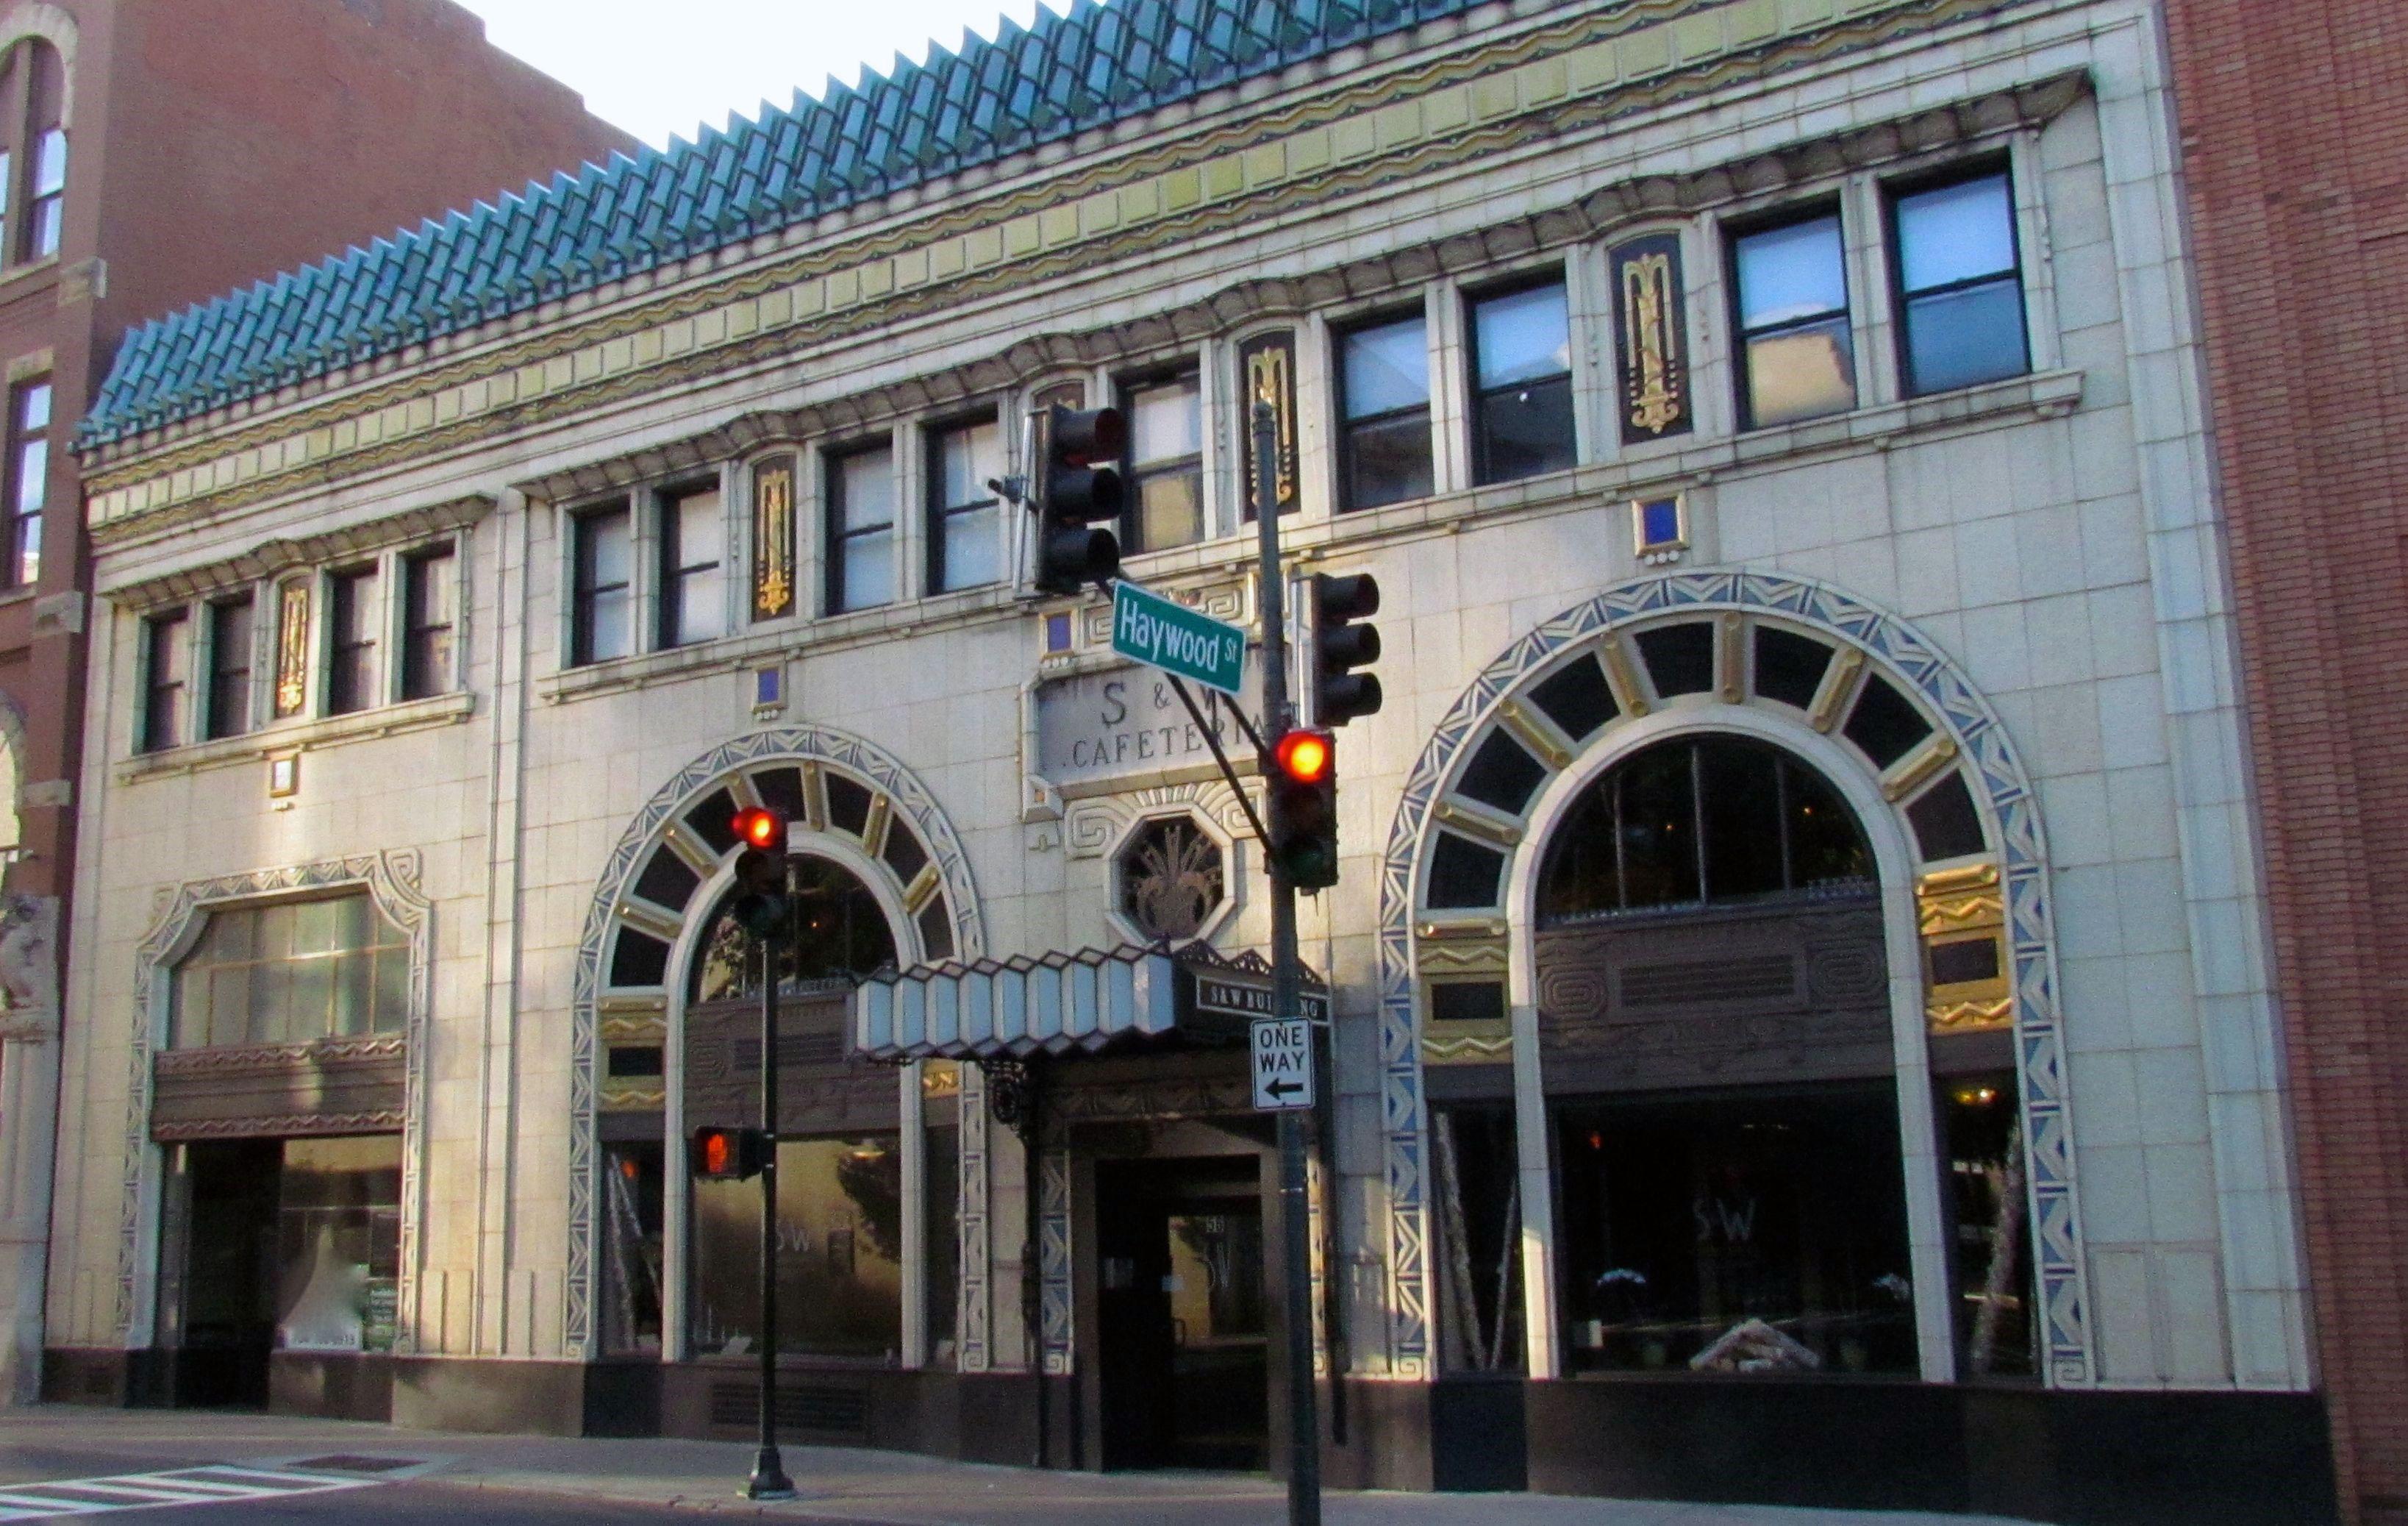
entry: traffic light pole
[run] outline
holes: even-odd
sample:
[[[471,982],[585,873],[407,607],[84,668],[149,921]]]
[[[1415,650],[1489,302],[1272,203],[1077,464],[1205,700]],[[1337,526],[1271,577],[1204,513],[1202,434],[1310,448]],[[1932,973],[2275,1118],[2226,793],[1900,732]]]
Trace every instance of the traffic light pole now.
[[[1289,1426],[1288,1498],[1290,1526],[1320,1526],[1321,1490],[1310,1260],[1306,1113],[1282,1110],[1278,1118]],[[1278,443],[1275,412],[1268,402],[1257,399],[1252,410],[1253,454],[1259,554],[1259,604],[1262,620],[1264,735],[1282,737],[1294,726],[1286,663],[1285,591],[1280,560],[1276,471]],[[1296,914],[1296,889],[1265,842],[1265,857],[1269,875],[1273,1015],[1282,1018],[1301,1015],[1301,981]]]
[[[763,974],[761,1010],[761,1128],[766,1143],[761,1178],[762,1188],[758,1443],[754,1466],[743,1492],[754,1501],[794,1498],[794,1485],[783,1470],[775,1433],[778,1328],[777,1304],[777,1144],[779,1108],[777,932],[760,935]]]

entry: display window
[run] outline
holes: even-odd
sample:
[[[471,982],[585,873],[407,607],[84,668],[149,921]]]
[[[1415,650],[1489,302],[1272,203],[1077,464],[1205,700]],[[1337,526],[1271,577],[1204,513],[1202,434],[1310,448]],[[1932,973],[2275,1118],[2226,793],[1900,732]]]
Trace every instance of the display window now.
[[[900,1139],[895,1133],[855,1137],[781,1140],[777,1147],[778,1342],[780,1352],[896,1364],[900,1357],[902,1310]],[[689,1338],[695,1356],[738,1356],[758,1350],[761,1200],[760,1182],[697,1180],[693,1184],[693,1273]]]

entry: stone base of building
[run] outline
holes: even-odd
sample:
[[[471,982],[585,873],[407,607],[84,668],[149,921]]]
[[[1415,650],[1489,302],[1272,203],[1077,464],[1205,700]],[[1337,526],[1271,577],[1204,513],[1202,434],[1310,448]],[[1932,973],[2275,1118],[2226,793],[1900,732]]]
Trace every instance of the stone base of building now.
[[[1506,1375],[1405,1383],[1354,1379],[1323,1390],[1325,1481],[1332,1488],[1485,1491],[2001,1515],[2072,1526],[2321,1526],[2337,1522],[2325,1403],[2317,1394],[2071,1391],[1854,1380],[1777,1380],[1686,1376],[1530,1382]],[[277,1352],[269,1365],[269,1411],[439,1430],[749,1441],[756,1432],[757,1375],[749,1362],[566,1362]],[[1071,1378],[1045,1378],[1042,1431],[1029,1375],[884,1371],[795,1365],[780,1376],[780,1435],[794,1444],[869,1447],[995,1464],[1096,1467],[1096,1418]],[[46,1353],[43,1397],[52,1402],[142,1407],[179,1405],[175,1351],[52,1348]],[[1285,1471],[1275,1418],[1273,1471]]]

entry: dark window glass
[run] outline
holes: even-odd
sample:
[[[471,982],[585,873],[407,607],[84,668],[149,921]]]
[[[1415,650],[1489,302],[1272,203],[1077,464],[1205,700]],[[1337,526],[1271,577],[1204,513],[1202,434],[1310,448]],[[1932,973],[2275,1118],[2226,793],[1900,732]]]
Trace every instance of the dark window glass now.
[[[924,956],[929,961],[940,961],[953,957],[954,946],[950,911],[945,900],[940,897],[924,909],[917,921]]]
[[[1499,903],[1503,854],[1449,832],[1440,832],[1432,847],[1426,904],[1439,909],[1491,907]]]
[[[1850,410],[1856,402],[1841,220],[1834,212],[1742,235],[1733,241],[1733,263],[1740,338],[1742,416],[1747,427],[1761,427]]]
[[[1930,723],[1891,684],[1878,676],[1869,676],[1843,728],[1843,735],[1861,748],[1878,768],[1886,769],[1928,737],[1933,729]]]
[[[64,126],[65,82],[64,62],[54,48],[35,40],[13,51],[26,61],[22,142],[25,147],[22,168],[27,178],[25,213],[17,231],[17,256],[26,261],[57,255],[63,237],[64,200],[68,166],[68,146]]]
[[[707,641],[726,634],[725,523],[721,492],[712,489],[664,497],[661,502],[661,585],[658,641],[663,649]]]
[[[717,854],[724,854],[738,845],[738,841],[732,822],[738,808],[731,794],[726,789],[721,789],[705,798],[686,813],[685,822]],[[788,819],[801,819],[799,813]]]
[[[824,982],[853,979],[896,963],[894,932],[874,896],[846,869],[826,858],[799,854],[794,860],[792,918],[779,943],[782,991],[798,991]],[[758,997],[760,988],[758,942],[728,914],[737,893],[730,892],[714,912],[689,978],[689,1001],[705,1003]]]
[[[254,601],[251,597],[209,605],[210,629],[210,685],[207,732],[211,739],[241,735],[251,728]]]
[[[1425,497],[1434,490],[1426,321],[1418,314],[1401,321],[1348,332],[1340,337],[1341,509],[1357,510]]]
[[[1512,815],[1519,815],[1546,776],[1546,769],[1506,731],[1494,731],[1474,754],[1456,786],[1457,792]]]
[[[900,883],[909,885],[928,861],[927,854],[916,836],[898,821],[890,821],[882,854],[882,858]]]
[[[1570,468],[1575,460],[1568,304],[1565,286],[1560,281],[1473,302],[1470,312],[1473,358],[1473,440],[1476,481],[1483,485]]]
[[[573,521],[574,596],[571,665],[582,665],[623,657],[631,651],[630,610],[633,565],[629,511],[623,507],[581,514]]]
[[[791,768],[774,768],[752,773],[749,779],[763,804],[779,813],[790,823],[806,820],[809,814],[802,790],[801,775],[797,770]]]
[[[953,1124],[936,1124],[925,1129],[925,1288],[928,1349],[931,1365],[938,1371],[948,1371],[954,1365],[960,1283],[960,1128]],[[931,1062],[932,1071],[946,1062]]]
[[[7,439],[8,465],[5,484],[7,537],[5,567],[0,567],[1,585],[32,586],[39,578],[43,539],[43,514],[46,501],[52,388],[46,380],[22,383],[11,389]]]
[[[870,791],[854,780],[839,774],[830,773],[825,778],[824,786],[831,826],[857,836],[865,830],[872,799]]]
[[[1714,641],[1713,626],[1701,622],[1653,628],[1637,634],[1635,640],[1659,697],[1668,698],[1711,690],[1714,678]]]
[[[149,617],[145,623],[146,689],[141,747],[148,752],[178,745],[185,740],[185,715],[191,660],[191,624],[185,612],[180,610]]]
[[[1583,741],[1620,713],[1600,668],[1594,657],[1584,655],[1533,687],[1531,700],[1574,741]]]
[[[1716,737],[1669,741],[1640,752],[1582,791],[1550,838],[1539,885],[1539,914],[1547,919],[1803,890],[1827,883],[1867,880],[1873,873],[1870,854],[1851,813],[1825,779],[1784,752],[1753,740]]]
[[[1002,576],[1000,502],[987,484],[1004,474],[1001,426],[993,419],[963,424],[932,433],[929,439],[929,587],[932,592],[953,591],[997,582]]]
[[[699,883],[696,873],[670,848],[665,846],[655,851],[636,882],[634,892],[644,899],[672,911],[682,911]]]
[[[901,1155],[899,1135],[882,1133],[843,1138],[781,1139],[777,1149],[778,1319],[780,1349],[793,1354],[893,1362],[899,1349],[901,1327]],[[757,1182],[695,1180],[693,1184],[694,1241],[689,1337],[696,1356],[734,1356],[759,1349],[761,1188]]]
[[[1894,1087],[1885,1082],[1647,1097],[1561,1107],[1556,1116],[1562,1315],[1570,1370],[1798,1374],[1806,1372],[1912,1374],[1917,1360]]]
[[[404,590],[403,698],[421,698],[448,692],[455,683],[456,581],[454,556],[448,549],[408,557],[403,562]]]
[[[1997,980],[2000,972],[1998,939],[1988,936],[1931,944],[1928,957],[1930,980],[1935,986]]]
[[[1955,1076],[1938,1082],[1938,1109],[1948,1170],[1943,1198],[1949,1223],[1949,1258],[1959,1366],[1964,1376],[2028,1376],[2035,1372],[2037,1316],[2023,1173],[2016,1076],[2011,1069]]]
[[[1907,813],[1924,860],[1938,860],[1981,853],[1987,846],[1979,815],[1960,772],[1951,771],[1907,806]]]
[[[1892,203],[1894,254],[1901,301],[1901,348],[1907,392],[1918,395],[2020,375],[2029,367],[2010,180],[2001,172],[1900,194]]]
[[[1526,1354],[1519,1252],[1523,1216],[1513,1116],[1511,1106],[1457,1104],[1432,1108],[1430,1139],[1439,1234],[1447,1253],[1440,1257],[1441,1363],[1451,1371],[1520,1371]]]
[[[1833,657],[1832,649],[1820,641],[1774,626],[1761,626],[1755,630],[1755,693],[1805,710],[1810,708]]]
[[[629,928],[622,928],[619,931],[613,952],[609,981],[614,987],[650,987],[665,985],[669,948],[667,943]]]
[[[329,713],[348,713],[380,703],[378,663],[379,631],[378,571],[372,567],[336,573],[330,580],[330,663],[327,708]]]
[[[826,468],[827,607],[831,613],[871,608],[890,603],[895,597],[894,471],[891,447],[882,445],[830,458]]]
[[[26,222],[27,257],[36,259],[57,254],[61,244],[67,166],[67,141],[64,129],[52,126],[42,131],[34,149],[32,194]]]
[[[1506,1018],[1505,986],[1500,983],[1483,981],[1451,981],[1433,984],[1429,988],[1428,1015],[1433,1022],[1502,1021]]]
[[[1127,550],[1133,553],[1191,543],[1204,535],[1201,453],[1200,381],[1192,373],[1175,379],[1125,388],[1120,402],[1127,426],[1127,508],[1123,527]]]
[[[399,1032],[408,1020],[408,941],[402,929],[385,918],[365,893],[213,912],[201,937],[176,971],[173,1044],[178,1047],[294,1044],[373,1032]]]
[[[605,1188],[609,1204],[604,1216],[609,1250],[601,1259],[605,1280],[603,1342],[606,1352],[615,1355],[658,1355],[662,1338],[661,1271],[664,1264],[665,1145],[659,1141],[613,1143],[606,1148]]]
[[[662,1076],[665,1073],[665,1058],[662,1046],[655,1044],[640,1045],[610,1045],[607,1052],[607,1074],[612,1078],[643,1078]]]

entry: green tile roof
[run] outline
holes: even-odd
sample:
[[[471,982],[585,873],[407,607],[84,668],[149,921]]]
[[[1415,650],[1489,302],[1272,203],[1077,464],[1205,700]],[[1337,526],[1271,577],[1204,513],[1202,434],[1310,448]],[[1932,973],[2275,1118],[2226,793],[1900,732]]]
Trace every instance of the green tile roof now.
[[[898,58],[885,78],[867,71],[858,89],[830,82],[824,99],[804,97],[667,147],[563,175],[147,324],[128,334],[79,438],[88,445],[114,439],[824,213],[1427,21],[1472,9],[1478,0],[1075,0],[1065,15],[1042,9],[1029,29],[1005,20],[993,41],[968,35],[958,53],[935,46],[923,65]]]

